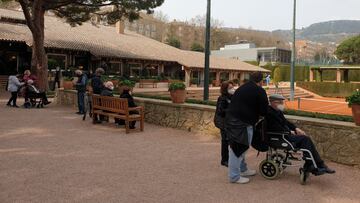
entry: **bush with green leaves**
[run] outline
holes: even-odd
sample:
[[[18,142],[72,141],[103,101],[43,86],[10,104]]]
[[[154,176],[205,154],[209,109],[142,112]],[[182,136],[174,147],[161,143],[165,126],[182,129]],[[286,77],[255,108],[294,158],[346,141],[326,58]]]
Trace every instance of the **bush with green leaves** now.
[[[344,98],[348,96],[358,89],[360,89],[360,84],[358,83],[346,83],[326,82],[297,82],[297,86],[298,86],[312,92],[325,97],[337,97]]]
[[[62,80],[67,81],[72,81],[73,79],[73,77],[69,77],[67,76],[62,78],[64,79]]]
[[[190,84],[197,85],[198,85],[198,78],[192,78],[190,82],[192,83]]]
[[[347,101],[350,107],[355,104],[356,105],[360,105],[360,92],[358,88],[353,94],[347,97],[346,98],[346,103]]]
[[[120,80],[119,82],[119,86],[134,87],[135,87],[135,83],[136,84],[134,81],[130,80]]]
[[[169,91],[181,90],[185,90],[186,89],[186,85],[182,82],[174,82],[170,84],[169,87]]]

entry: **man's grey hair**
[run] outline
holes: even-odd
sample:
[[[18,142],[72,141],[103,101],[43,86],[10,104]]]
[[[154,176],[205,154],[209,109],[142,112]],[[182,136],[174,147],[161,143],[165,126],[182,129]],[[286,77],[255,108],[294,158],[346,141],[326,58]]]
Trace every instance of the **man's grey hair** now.
[[[99,75],[103,75],[105,72],[106,71],[102,68],[98,68],[95,70],[95,74]]]

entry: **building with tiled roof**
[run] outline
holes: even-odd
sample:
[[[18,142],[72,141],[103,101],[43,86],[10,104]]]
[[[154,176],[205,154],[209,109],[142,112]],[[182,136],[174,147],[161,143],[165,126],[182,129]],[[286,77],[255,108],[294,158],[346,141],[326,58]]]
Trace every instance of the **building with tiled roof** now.
[[[100,66],[104,66],[109,74],[116,74],[134,76],[138,76],[142,74],[142,70],[148,68],[153,76],[163,73],[167,76],[183,79],[189,84],[191,77],[198,77],[200,83],[203,77],[204,61],[204,53],[181,50],[160,42],[132,32],[124,30],[124,25],[120,23],[116,27],[100,25],[94,25],[90,23],[84,23],[80,26],[72,27],[66,23],[61,19],[51,16],[45,16],[45,46],[49,61],[52,61],[63,68],[76,67],[82,66],[86,70],[93,70]],[[27,26],[22,12],[4,9],[0,9],[0,74],[7,74],[9,70],[15,68],[20,71],[28,68],[31,60],[32,35]],[[228,79],[240,78],[246,78],[248,73],[256,71],[268,72],[267,70],[237,60],[211,57],[210,69],[213,79],[220,79],[220,75],[225,74]]]

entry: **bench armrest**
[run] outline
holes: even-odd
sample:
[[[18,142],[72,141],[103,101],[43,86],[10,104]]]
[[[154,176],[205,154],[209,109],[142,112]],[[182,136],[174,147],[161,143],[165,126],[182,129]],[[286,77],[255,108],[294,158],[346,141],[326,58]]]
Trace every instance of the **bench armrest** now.
[[[137,106],[139,107],[133,107],[129,108],[131,107],[127,108],[129,109],[129,111],[135,110],[139,110],[143,111],[144,108],[141,106]]]

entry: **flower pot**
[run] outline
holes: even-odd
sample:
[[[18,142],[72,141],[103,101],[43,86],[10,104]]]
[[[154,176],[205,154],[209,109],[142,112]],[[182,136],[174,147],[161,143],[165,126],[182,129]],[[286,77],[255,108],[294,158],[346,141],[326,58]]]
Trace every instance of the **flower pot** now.
[[[74,86],[73,82],[71,81],[63,81],[63,84],[64,90],[72,90]]]
[[[352,104],[352,112],[354,121],[356,125],[360,126],[360,104]]]
[[[179,103],[177,104],[185,103],[186,97],[186,90],[177,89],[179,90],[174,90],[170,91],[171,99],[173,103]]]

